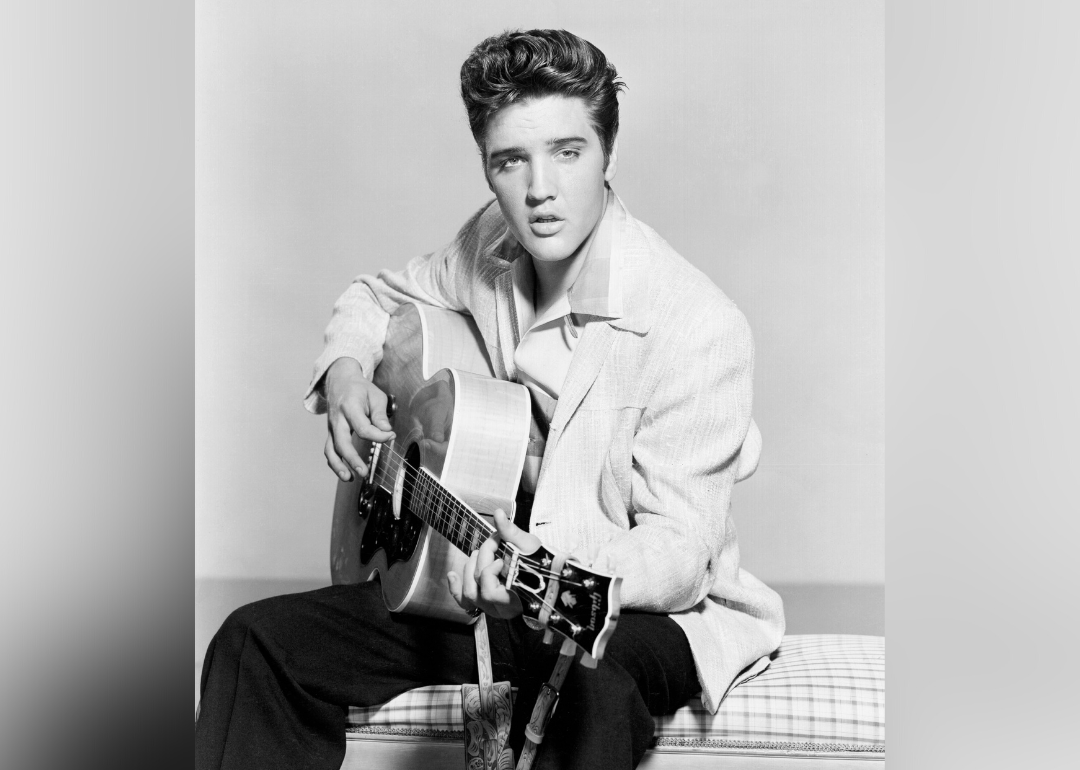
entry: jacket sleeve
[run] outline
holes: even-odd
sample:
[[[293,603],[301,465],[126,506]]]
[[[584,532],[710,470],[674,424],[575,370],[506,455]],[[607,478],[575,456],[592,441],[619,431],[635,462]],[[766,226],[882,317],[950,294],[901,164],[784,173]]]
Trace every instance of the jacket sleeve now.
[[[633,439],[631,479],[630,528],[606,543],[596,555],[602,560],[605,555],[623,577],[622,602],[626,608],[669,613],[689,609],[706,597],[719,577],[739,581],[739,555],[735,529],[728,517],[732,488],[739,475],[740,450],[750,431],[754,350],[750,329],[742,313],[727,300],[712,315],[709,323],[676,323],[663,344],[667,358]]]
[[[324,336],[324,348],[314,365],[313,374],[304,397],[304,406],[314,414],[325,413],[326,405],[322,387],[324,375],[332,363],[342,357],[351,357],[358,361],[365,376],[370,379],[381,360],[389,317],[401,304],[411,301],[458,311],[468,311],[473,277],[470,268],[482,246],[482,231],[492,218],[489,214],[498,205],[490,202],[473,215],[450,244],[432,253],[414,258],[402,271],[381,270],[376,276],[359,275],[336,302]]]

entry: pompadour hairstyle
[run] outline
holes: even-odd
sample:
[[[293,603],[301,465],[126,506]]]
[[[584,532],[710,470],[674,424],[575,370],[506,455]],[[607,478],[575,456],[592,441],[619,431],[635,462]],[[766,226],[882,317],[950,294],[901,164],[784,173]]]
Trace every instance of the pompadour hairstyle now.
[[[614,67],[596,46],[566,30],[517,30],[491,36],[476,46],[460,68],[461,91],[473,137],[483,153],[486,130],[491,117],[504,106],[531,97],[554,95],[584,98],[592,124],[600,139],[606,167],[618,130],[619,121],[617,93],[625,88]]]

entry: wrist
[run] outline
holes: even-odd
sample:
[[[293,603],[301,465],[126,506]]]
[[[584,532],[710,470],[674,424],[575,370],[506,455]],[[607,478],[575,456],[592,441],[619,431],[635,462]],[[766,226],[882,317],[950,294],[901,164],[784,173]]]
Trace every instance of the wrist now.
[[[356,359],[349,357],[340,357],[331,363],[314,389],[322,394],[323,398],[328,398],[334,384],[344,379],[351,379],[357,377],[363,377],[362,367]]]
[[[347,356],[343,356],[334,360],[327,369],[327,377],[332,373],[336,374],[342,372],[349,372],[362,373],[362,367],[357,359]]]

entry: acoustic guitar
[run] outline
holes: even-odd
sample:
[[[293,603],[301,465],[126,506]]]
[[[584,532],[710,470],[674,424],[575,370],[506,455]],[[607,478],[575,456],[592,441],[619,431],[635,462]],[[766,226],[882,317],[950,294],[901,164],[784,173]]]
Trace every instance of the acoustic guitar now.
[[[335,585],[378,578],[389,610],[466,623],[476,620],[452,599],[445,576],[451,570],[461,574],[467,558],[495,531],[491,516],[500,507],[512,519],[532,421],[529,394],[524,386],[495,378],[480,333],[469,316],[417,304],[404,304],[390,318],[382,360],[372,381],[390,397],[390,419],[396,436],[393,442],[379,445],[353,438],[361,456],[368,455],[370,469],[367,478],[338,483],[333,520],[331,566]],[[504,583],[519,596],[526,619],[573,641],[592,660],[599,660],[618,620],[620,578],[570,560],[543,547],[527,554],[503,542],[496,555],[504,561]]]

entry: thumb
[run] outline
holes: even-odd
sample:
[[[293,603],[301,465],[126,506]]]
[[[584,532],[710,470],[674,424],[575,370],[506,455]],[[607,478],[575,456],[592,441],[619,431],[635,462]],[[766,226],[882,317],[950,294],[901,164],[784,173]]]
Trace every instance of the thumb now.
[[[497,509],[494,514],[495,525],[499,535],[504,539],[509,539],[513,537],[521,530],[513,523],[502,509]]]
[[[372,424],[377,428],[384,431],[391,432],[392,430],[392,426],[389,420],[383,411],[375,410],[372,415],[371,420]]]
[[[530,553],[541,545],[541,541],[533,534],[517,527],[501,509],[496,509],[494,516],[495,524],[499,536],[525,552]]]
[[[370,420],[373,426],[382,431],[392,432],[393,428],[386,414],[386,399],[372,398],[370,402]]]

